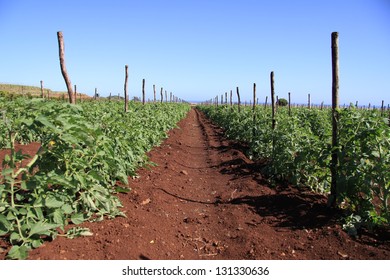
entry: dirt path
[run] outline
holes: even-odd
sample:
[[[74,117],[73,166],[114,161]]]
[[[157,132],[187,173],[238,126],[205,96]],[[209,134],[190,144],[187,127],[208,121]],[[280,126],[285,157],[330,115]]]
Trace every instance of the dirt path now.
[[[118,218],[97,223],[87,223],[81,226],[89,227],[94,235],[70,240],[60,237],[31,252],[30,259],[390,259],[390,245],[388,240],[365,235],[356,240],[350,238],[326,211],[326,197],[287,186],[268,187],[255,164],[248,160],[240,150],[239,146],[224,139],[221,130],[215,127],[196,110],[191,110],[186,118],[179,123],[179,129],[171,130],[169,138],[162,145],[151,152],[149,158],[159,166],[139,171],[140,177],[131,181],[132,192],[120,195],[127,218]]]

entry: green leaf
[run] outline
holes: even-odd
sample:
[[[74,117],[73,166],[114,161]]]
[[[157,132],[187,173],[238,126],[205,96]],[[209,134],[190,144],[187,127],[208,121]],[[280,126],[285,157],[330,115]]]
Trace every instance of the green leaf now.
[[[1,176],[5,176],[11,174],[12,174],[13,170],[12,168],[7,168],[3,169],[1,173],[3,175]]]
[[[79,224],[85,221],[85,219],[84,215],[80,213],[77,213],[73,215],[72,214],[71,219],[72,223],[77,225],[78,224]]]
[[[0,236],[7,234],[13,228],[12,225],[7,219],[4,215],[0,214]]]
[[[30,237],[35,234],[42,235],[47,235],[51,233],[49,231],[56,228],[60,226],[61,225],[55,224],[46,223],[42,221],[39,221],[32,226],[30,231],[29,234]]]
[[[24,245],[21,246],[15,245],[10,249],[9,253],[8,251],[7,259],[17,259],[22,260],[27,259],[28,253],[28,247]]]
[[[34,248],[37,248],[41,246],[43,244],[43,240],[40,238],[36,239],[34,239],[31,244],[32,244],[33,249]]]
[[[65,223],[65,218],[64,211],[62,209],[58,208],[53,212],[53,219],[54,223],[61,225],[64,225]]]
[[[64,214],[70,214],[74,212],[74,211],[71,205],[69,204],[65,204],[60,208],[63,210]]]
[[[51,208],[57,208],[61,207],[64,203],[63,201],[56,197],[52,195],[51,195],[46,198],[44,203],[46,207]]]

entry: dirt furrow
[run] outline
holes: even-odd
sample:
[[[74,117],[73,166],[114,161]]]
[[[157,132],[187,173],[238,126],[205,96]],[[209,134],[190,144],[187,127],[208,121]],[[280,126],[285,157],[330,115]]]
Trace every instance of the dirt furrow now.
[[[299,190],[287,185],[278,185],[270,187],[259,171],[259,166],[246,158],[238,145],[223,138],[221,130],[216,127],[200,113],[193,108],[186,118],[179,123],[179,128],[170,131],[168,139],[150,153],[150,158],[157,166],[139,170],[139,177],[130,181],[132,192],[119,195],[124,206],[123,210],[127,216],[95,223],[86,223],[80,226],[89,227],[94,235],[90,237],[82,237],[71,240],[60,237],[31,252],[30,259],[226,259],[390,259],[389,241],[367,235],[357,239],[351,239],[335,221],[334,216],[329,214],[326,208],[326,197],[303,190]]]

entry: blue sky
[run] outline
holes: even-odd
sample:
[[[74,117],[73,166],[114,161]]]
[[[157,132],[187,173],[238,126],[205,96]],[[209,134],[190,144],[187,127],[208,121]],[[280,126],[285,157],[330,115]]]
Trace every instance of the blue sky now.
[[[313,1],[214,0],[167,0],[51,1],[0,0],[0,82],[40,86],[38,81],[43,80],[46,87],[56,90],[66,90],[59,66],[56,31],[62,31],[64,35],[67,67],[72,83],[77,85],[78,91],[92,95],[96,87],[101,95],[123,93],[124,65],[129,64],[129,96],[141,96],[142,78],[146,79],[146,93],[148,98],[152,98],[152,84],[186,100],[206,100],[239,87],[243,100],[251,100],[253,83],[257,83],[257,93],[261,103],[270,92],[269,74],[273,70],[275,74],[275,91],[278,96],[287,98],[287,93],[291,91],[293,103],[305,103],[309,92],[314,103],[331,103],[331,32],[339,31],[340,57],[340,103],[380,104],[382,100],[390,104],[390,0],[323,0]]]

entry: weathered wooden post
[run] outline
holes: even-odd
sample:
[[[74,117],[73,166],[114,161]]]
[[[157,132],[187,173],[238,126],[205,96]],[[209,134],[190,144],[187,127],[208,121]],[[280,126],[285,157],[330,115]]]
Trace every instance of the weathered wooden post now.
[[[384,107],[385,109],[384,104],[384,100],[382,100],[381,109],[381,116],[384,116]]]
[[[73,93],[73,91],[70,79],[67,72],[65,62],[65,49],[64,44],[63,35],[61,31],[58,31],[57,33],[59,49],[59,56],[61,71],[67,87],[69,99],[69,101],[72,105],[73,104],[75,103]]]
[[[254,140],[256,133],[256,101],[255,103],[256,97],[256,83],[254,83],[253,86],[253,117],[252,134],[252,141]]]
[[[233,105],[232,96],[232,90],[230,90],[230,105],[231,109]]]
[[[226,91],[225,94],[225,103],[226,105],[228,101],[226,100],[228,100],[227,95],[228,95]]]
[[[333,32],[331,35],[332,66],[332,149],[330,171],[331,169],[331,185],[330,194],[328,200],[328,206],[333,207],[337,207],[337,202],[338,190],[337,186],[338,180],[338,174],[337,170],[338,166],[338,154],[339,150],[338,145],[338,132],[339,110],[339,64],[338,41],[338,32]]]
[[[125,65],[125,74],[124,91],[125,106],[124,109],[125,113],[129,112],[128,111],[128,94],[127,90],[128,78],[128,65]]]
[[[264,108],[266,108],[267,107],[268,97],[269,96],[266,96],[265,101]]]
[[[165,102],[168,102],[167,93],[166,89],[165,92]]]
[[[270,75],[271,90],[271,94],[272,112],[272,129],[274,130],[276,126],[276,112],[275,99],[274,82],[274,72],[272,71]]]
[[[154,103],[156,103],[156,89],[155,85],[153,85],[154,99]]]
[[[142,82],[142,104],[145,105],[145,79],[143,79]]]
[[[311,96],[312,95],[308,94],[308,109],[311,109]]]
[[[41,92],[41,98],[44,98],[43,84],[43,83],[42,79],[40,82]]]
[[[291,118],[291,94],[292,93],[288,92],[288,112],[290,113],[288,113]]]
[[[240,108],[241,102],[240,98],[239,87],[236,87],[236,91],[238,100],[238,112],[240,112]]]
[[[77,94],[77,85],[74,85],[74,104],[76,104]]]
[[[161,87],[160,96],[161,94],[161,103],[163,103],[163,87]]]

